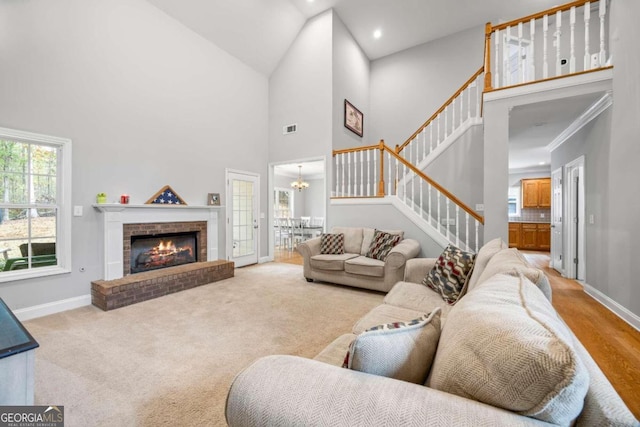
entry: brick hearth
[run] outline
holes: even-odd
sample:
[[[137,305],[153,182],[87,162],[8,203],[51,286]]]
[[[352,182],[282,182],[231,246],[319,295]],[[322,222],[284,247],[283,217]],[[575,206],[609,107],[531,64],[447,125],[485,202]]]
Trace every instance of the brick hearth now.
[[[125,306],[221,280],[234,276],[234,263],[222,260],[193,263],[130,275],[114,280],[100,280],[92,282],[92,304],[106,311]]]

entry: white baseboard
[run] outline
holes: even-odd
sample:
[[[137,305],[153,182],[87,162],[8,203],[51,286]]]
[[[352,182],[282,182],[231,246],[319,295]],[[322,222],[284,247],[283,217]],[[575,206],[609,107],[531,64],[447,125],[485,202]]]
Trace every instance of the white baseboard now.
[[[640,331],[640,317],[639,317],[615,301],[610,298],[600,291],[591,286],[586,283],[583,283],[585,292],[593,298],[629,324],[637,330]]]
[[[267,256],[259,258],[258,263],[260,264],[269,262],[273,262],[274,261],[274,257],[272,256]]]
[[[56,313],[89,305],[91,304],[91,294],[81,296],[53,302],[15,310],[14,313],[20,321],[24,321],[37,318]]]

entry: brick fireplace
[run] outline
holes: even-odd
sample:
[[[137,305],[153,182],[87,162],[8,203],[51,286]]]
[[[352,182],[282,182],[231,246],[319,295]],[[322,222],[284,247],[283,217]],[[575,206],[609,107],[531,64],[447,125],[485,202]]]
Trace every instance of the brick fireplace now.
[[[196,260],[207,260],[207,221],[195,221],[193,222],[179,222],[157,223],[135,223],[123,224],[123,275],[125,276],[131,273],[131,246],[132,238],[143,236],[147,236],[174,235],[184,233],[194,232],[196,237],[197,245],[196,251],[197,253]]]
[[[92,281],[92,303],[105,311],[228,278],[234,276],[234,263],[218,259],[218,212],[221,207],[199,206],[127,205],[113,204],[101,204],[93,206],[103,214],[104,272],[104,279]],[[133,236],[155,236],[163,234],[174,234],[191,233],[195,234],[197,262],[131,274],[131,242]]]

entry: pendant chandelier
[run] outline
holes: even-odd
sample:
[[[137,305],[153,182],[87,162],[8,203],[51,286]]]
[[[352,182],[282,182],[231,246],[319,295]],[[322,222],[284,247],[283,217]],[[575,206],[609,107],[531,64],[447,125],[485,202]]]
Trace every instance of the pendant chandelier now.
[[[291,187],[298,190],[299,192],[309,187],[309,183],[303,181],[301,175],[301,171],[302,165],[298,165],[299,169],[299,175],[297,181],[293,181],[291,184]]]

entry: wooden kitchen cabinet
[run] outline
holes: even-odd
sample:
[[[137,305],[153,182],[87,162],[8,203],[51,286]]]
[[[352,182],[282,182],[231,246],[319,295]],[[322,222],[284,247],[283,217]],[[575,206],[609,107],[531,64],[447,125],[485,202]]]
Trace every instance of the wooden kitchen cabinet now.
[[[523,179],[521,184],[522,190],[522,208],[551,208],[551,182],[550,178],[541,178],[539,179]]]
[[[512,248],[516,248],[520,245],[521,235],[521,224],[519,223],[509,223],[509,247]]]
[[[521,223],[513,222],[509,224],[509,247],[513,247],[525,250],[537,250],[550,251],[550,245],[551,229],[550,224],[540,223]]]
[[[522,227],[520,249],[529,249],[533,250],[537,249],[537,235],[538,231],[537,224],[529,223],[525,223],[521,224]]]
[[[539,250],[550,251],[551,241],[551,224],[537,224],[537,246]]]

